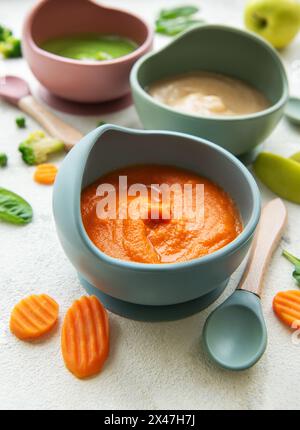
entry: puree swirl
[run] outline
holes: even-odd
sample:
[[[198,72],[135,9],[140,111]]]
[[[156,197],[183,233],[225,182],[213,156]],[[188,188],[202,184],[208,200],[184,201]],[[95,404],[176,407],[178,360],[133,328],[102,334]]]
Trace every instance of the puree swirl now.
[[[238,211],[234,203],[228,194],[213,182],[194,173],[176,167],[151,165],[129,167],[115,171],[101,178],[83,190],[81,198],[81,206],[82,220],[87,233],[92,242],[103,252],[118,259],[150,264],[171,263],[187,261],[209,254],[223,247],[235,239],[242,230],[242,225]],[[145,200],[144,196],[127,196],[127,200],[120,199],[119,176],[127,176],[128,187],[133,184],[144,184],[150,189],[155,184],[180,185],[189,184],[193,190],[192,197],[188,204],[189,209],[196,209],[196,187],[198,183],[204,186],[204,208],[203,217],[188,216],[184,213],[181,218],[175,217],[174,194],[170,193],[168,202]],[[105,196],[97,196],[97,187],[102,184],[110,184],[115,187],[117,200],[117,214],[122,209],[127,209],[131,204],[133,217],[110,219],[98,218],[97,205]],[[151,219],[151,211],[155,205],[157,219]],[[170,217],[165,220],[163,215],[165,210],[170,212]]]
[[[254,113],[268,108],[270,104],[266,97],[259,91],[249,84],[238,79],[217,73],[200,71],[176,76],[154,82],[148,88],[149,94],[160,102],[171,107],[176,110],[194,115],[213,116],[236,116]]]

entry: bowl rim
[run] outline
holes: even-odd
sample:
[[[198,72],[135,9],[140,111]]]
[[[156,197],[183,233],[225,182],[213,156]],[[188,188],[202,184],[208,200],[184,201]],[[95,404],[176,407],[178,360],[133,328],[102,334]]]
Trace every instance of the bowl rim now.
[[[105,66],[109,66],[133,60],[144,53],[152,46],[154,34],[151,28],[144,19],[137,15],[124,9],[106,6],[95,2],[93,0],[89,0],[90,3],[101,9],[106,9],[113,12],[119,12],[134,18],[144,26],[147,33],[146,37],[143,43],[130,53],[126,55],[110,60],[95,61],[91,60],[77,60],[57,55],[40,48],[35,42],[32,36],[32,25],[38,11],[43,8],[45,4],[52,0],[42,0],[32,7],[24,22],[23,28],[24,38],[28,43],[31,49],[40,55],[46,58],[57,61],[60,63],[69,64],[76,66],[89,66],[94,67]]]
[[[101,126],[93,131],[93,137],[89,144],[89,150],[86,153],[84,159],[81,158],[82,164],[78,177],[80,192],[76,198],[75,205],[77,224],[81,238],[87,247],[95,256],[106,263],[123,269],[147,272],[157,271],[162,272],[170,270],[184,270],[208,263],[222,258],[235,252],[247,242],[251,237],[256,229],[260,218],[261,208],[261,199],[259,189],[253,176],[243,164],[233,155],[228,151],[221,147],[205,139],[196,137],[183,133],[167,131],[153,130],[139,130],[108,124]],[[250,218],[244,229],[234,240],[218,250],[210,254],[194,259],[182,262],[172,263],[156,264],[142,263],[118,259],[110,256],[99,249],[92,241],[89,237],[84,227],[81,214],[80,201],[82,186],[82,181],[86,163],[92,149],[104,133],[111,130],[134,135],[158,135],[178,137],[192,141],[196,144],[200,144],[211,147],[214,151],[218,152],[225,158],[231,162],[234,167],[240,170],[248,183],[252,197],[253,205]],[[85,140],[85,145],[88,144]]]
[[[244,29],[241,29],[227,25],[215,24],[202,24],[195,26],[176,37],[175,37],[173,41],[157,51],[146,54],[135,63],[130,74],[130,81],[132,89],[137,91],[140,95],[150,103],[165,111],[181,117],[191,118],[195,120],[220,121],[241,121],[249,119],[253,119],[270,114],[278,110],[287,103],[289,96],[289,87],[287,74],[281,59],[272,45],[260,36]],[[203,29],[216,30],[223,30],[238,34],[243,37],[247,37],[261,44],[270,54],[274,59],[278,66],[283,84],[283,90],[281,96],[278,101],[267,108],[250,114],[221,116],[215,115],[207,116],[190,114],[192,113],[182,112],[160,102],[150,95],[141,85],[138,78],[138,73],[141,66],[150,58],[160,54],[169,49],[169,47],[176,43],[180,40],[185,38],[189,34]]]

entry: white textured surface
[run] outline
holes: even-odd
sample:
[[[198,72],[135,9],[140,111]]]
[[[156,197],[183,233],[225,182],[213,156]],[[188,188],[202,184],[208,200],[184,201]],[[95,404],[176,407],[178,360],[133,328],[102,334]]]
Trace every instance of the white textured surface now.
[[[293,344],[290,332],[274,317],[271,306],[273,296],[277,291],[296,288],[291,276],[292,266],[280,256],[280,249],[276,254],[266,277],[263,304],[269,332],[269,346],[263,359],[251,370],[235,374],[217,368],[205,358],[200,345],[200,335],[206,317],[216,305],[202,313],[179,322],[155,324],[133,322],[111,314],[111,354],[103,372],[96,378],[86,381],[77,381],[65,368],[61,359],[59,330],[47,340],[38,344],[26,344],[17,340],[8,332],[9,311],[18,300],[28,294],[45,292],[53,296],[61,306],[61,321],[68,306],[83,293],[73,269],[64,255],[56,236],[51,210],[51,199],[52,189],[35,184],[32,179],[33,169],[26,167],[21,161],[16,147],[27,131],[16,130],[14,119],[19,112],[0,101],[0,150],[9,153],[9,168],[0,171],[0,185],[19,193],[31,202],[35,214],[34,223],[24,228],[0,224],[0,408],[68,409],[91,408],[105,409],[166,408],[230,409],[299,408],[300,386],[300,345]],[[241,26],[244,0],[201,0],[202,14],[209,22],[221,22]],[[266,146],[277,152],[288,154],[300,148],[300,130],[291,126],[284,120],[267,142]],[[132,107],[123,112],[105,117],[85,118],[61,116],[85,132],[93,128],[100,119],[131,127],[140,127],[135,111]],[[24,15],[34,0],[0,0],[0,20],[19,33]],[[288,203],[289,223],[281,247],[285,246],[300,256],[300,208]],[[107,2],[132,8],[153,22],[156,11],[163,5],[182,4],[184,0],[173,1],[169,0],[128,0]],[[300,69],[300,37],[284,53],[284,59],[290,74],[292,91],[297,94],[297,63]],[[23,60],[0,63],[1,74],[8,72],[28,77],[34,88],[36,84]],[[234,289],[240,274],[236,273],[222,300]],[[273,195],[263,188],[263,200],[268,200]],[[28,118],[29,129],[35,129],[36,125]],[[164,38],[156,41],[164,44]],[[198,3],[194,0],[188,3]]]

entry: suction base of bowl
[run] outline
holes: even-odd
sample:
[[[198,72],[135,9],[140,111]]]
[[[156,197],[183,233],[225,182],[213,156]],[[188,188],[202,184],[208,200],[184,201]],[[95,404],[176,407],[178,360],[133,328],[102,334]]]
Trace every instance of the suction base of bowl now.
[[[90,284],[83,278],[79,275],[79,280],[89,295],[95,295],[108,310],[116,314],[133,320],[153,322],[179,320],[200,312],[212,304],[222,293],[228,284],[228,280],[227,280],[212,292],[197,299],[187,302],[181,304],[165,306],[154,306],[140,305],[123,301],[112,297],[104,293]]]
[[[93,116],[94,115],[103,115],[120,111],[128,107],[133,104],[131,93],[121,98],[111,101],[100,103],[81,103],[69,101],[62,98],[58,97],[51,93],[45,88],[39,85],[38,92],[38,96],[49,106],[56,110],[67,113],[75,115]]]

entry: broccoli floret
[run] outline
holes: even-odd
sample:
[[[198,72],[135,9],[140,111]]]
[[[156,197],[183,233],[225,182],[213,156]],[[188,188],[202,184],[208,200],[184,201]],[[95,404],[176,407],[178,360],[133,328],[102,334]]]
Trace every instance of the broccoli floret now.
[[[7,164],[8,158],[6,154],[4,153],[0,153],[0,166],[1,168],[6,166]]]
[[[20,144],[18,148],[22,155],[22,158],[26,164],[31,165],[39,164],[44,162],[47,160],[47,156],[53,153],[59,152],[64,149],[64,143],[60,140],[48,136],[42,131],[37,131],[30,134],[27,139]]]
[[[17,58],[22,56],[21,47],[21,40],[13,36],[13,32],[11,30],[6,27],[2,26],[0,26],[0,55],[5,58]]]
[[[8,37],[12,36],[12,31],[9,29],[5,27],[0,25],[0,41],[5,41]]]
[[[21,41],[13,36],[9,36],[4,40],[0,41],[0,54],[5,58],[17,58],[22,56],[21,45]]]
[[[26,121],[25,117],[17,117],[15,120],[16,124],[18,128],[26,128]]]

